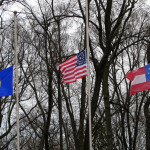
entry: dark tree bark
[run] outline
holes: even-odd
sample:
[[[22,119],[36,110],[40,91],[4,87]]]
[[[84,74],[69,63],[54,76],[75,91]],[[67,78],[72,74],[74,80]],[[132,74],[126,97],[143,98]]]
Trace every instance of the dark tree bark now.
[[[146,120],[146,150],[150,150],[150,113],[149,109],[150,103],[150,98],[148,98],[144,106],[144,113]]]
[[[150,113],[149,109],[150,105],[150,96],[146,101],[144,107],[144,113],[146,120],[146,150],[150,150]],[[150,44],[149,42],[147,49],[147,60],[149,64],[150,62]]]
[[[62,104],[61,91],[61,87],[60,83],[61,85],[60,71],[59,69],[58,76],[58,105],[59,115],[59,119],[60,133],[60,150],[63,150],[63,127],[62,129],[63,125],[62,112]],[[57,20],[56,20],[58,27],[58,40],[59,44],[58,42],[59,52],[59,63],[61,59],[61,34],[60,23],[61,23],[59,19]]]
[[[81,92],[82,94],[81,101],[80,116],[80,124],[78,134],[79,144],[79,148],[77,149],[81,150],[84,150],[84,127],[85,113],[85,106],[86,100],[85,102],[86,96],[85,88],[86,86],[86,78],[83,78],[82,81],[82,87]]]
[[[53,93],[52,86],[52,76],[53,72],[51,70],[48,74],[49,76],[48,91],[48,96],[49,94],[48,101],[48,108],[47,115],[47,119],[45,127],[45,133],[44,134],[45,138],[44,136],[45,140],[45,150],[49,150],[50,149],[49,144],[49,130],[51,118],[51,114],[53,106],[53,102],[52,93]]]
[[[103,78],[103,91],[104,97],[105,113],[105,117],[106,127],[107,137],[106,135],[107,139],[107,148],[108,150],[112,150],[114,149],[113,142],[113,136],[112,132],[111,117],[110,105],[109,94],[109,86],[108,81],[109,83],[108,79],[109,75],[109,64],[107,63]]]
[[[6,4],[17,1],[18,0],[1,0],[0,2],[0,6],[4,5],[5,4]]]

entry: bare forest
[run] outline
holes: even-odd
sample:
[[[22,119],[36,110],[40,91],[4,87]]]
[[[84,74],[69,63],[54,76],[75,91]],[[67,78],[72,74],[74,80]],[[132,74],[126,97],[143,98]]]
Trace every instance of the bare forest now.
[[[20,8],[17,14],[18,63],[19,106],[20,138],[20,150],[89,150],[89,133],[88,106],[87,77],[78,80],[77,82],[69,84],[61,84],[62,75],[59,68],[59,64],[75,54],[86,48],[86,17],[85,12],[86,4],[86,0],[36,0],[32,3],[33,0],[0,0],[0,71],[15,64],[14,45],[14,22],[13,13],[7,10],[12,5],[18,4]],[[93,150],[150,150],[150,94],[149,90],[130,96],[130,89],[131,83],[125,76],[130,71],[150,63],[150,6],[146,5],[144,0],[88,0],[89,6],[89,34],[90,56],[90,81],[91,87],[90,92],[91,102],[92,134],[92,144]],[[15,92],[12,96],[0,97],[0,150],[16,150],[16,141],[17,137],[16,126],[16,95]]]

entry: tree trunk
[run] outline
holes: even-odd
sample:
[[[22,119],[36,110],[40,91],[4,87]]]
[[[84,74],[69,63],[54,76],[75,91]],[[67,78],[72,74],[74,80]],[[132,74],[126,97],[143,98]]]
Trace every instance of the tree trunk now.
[[[62,117],[62,105],[61,92],[60,87],[61,89],[60,85],[61,81],[60,76],[60,71],[59,69],[58,82],[58,104],[59,116],[59,120],[60,134],[60,150],[63,150],[63,138],[62,134],[63,136],[62,126],[63,122]]]
[[[146,150],[150,150],[150,113],[149,109],[150,103],[150,96],[145,103],[144,108],[144,113],[146,120]],[[147,49],[147,60],[149,64],[150,62],[150,44],[149,42]]]
[[[45,150],[49,150],[50,149],[49,146],[49,139],[48,141],[49,137],[49,129],[50,125],[51,115],[53,105],[52,92],[52,75],[53,73],[49,71],[49,77],[48,92],[49,97],[48,100],[48,106],[47,119],[45,133],[44,132],[45,140]]]
[[[78,134],[79,144],[79,148],[77,149],[81,150],[84,150],[84,126],[85,112],[85,102],[86,94],[85,90],[86,84],[86,78],[83,78],[82,81],[82,90],[81,94],[82,92],[81,96],[82,94],[81,101],[80,116],[80,124]]]
[[[63,131],[62,126],[63,122],[62,115],[62,106],[61,91],[61,86],[60,85],[61,81],[60,76],[60,71],[59,69],[58,78],[58,104],[59,116],[59,120],[60,134],[60,150],[63,150]],[[58,47],[59,45],[59,62],[61,59],[61,54],[60,56],[61,52],[61,32],[60,25],[60,21],[58,18],[57,22],[58,28],[58,37],[59,41],[58,39],[59,43]]]
[[[107,150],[113,150],[113,139],[112,132],[111,117],[110,107],[109,96],[109,88],[108,81],[109,69],[109,65],[107,65],[105,69],[105,72],[103,78],[103,91],[104,97],[105,113],[106,128],[107,132]]]
[[[150,97],[149,97],[146,102],[144,106],[144,113],[146,120],[146,150],[150,150],[150,113],[149,109],[150,103]]]

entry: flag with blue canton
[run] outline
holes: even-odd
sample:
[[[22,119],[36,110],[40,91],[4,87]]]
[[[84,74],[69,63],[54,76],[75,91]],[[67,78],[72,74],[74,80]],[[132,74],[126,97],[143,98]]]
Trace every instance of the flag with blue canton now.
[[[146,65],[143,67],[133,70],[128,73],[127,73],[126,77],[131,81],[130,94],[133,95],[136,93],[141,92],[147,90],[149,90],[150,88],[150,64]]]
[[[77,81],[77,79],[79,79],[83,77],[87,76],[87,65],[86,58],[87,60],[86,55],[86,50],[82,50],[82,51],[75,55],[71,57],[65,61],[59,64],[61,72],[62,72],[63,76],[62,82],[60,83],[65,83],[67,84],[72,83]]]
[[[13,93],[13,66],[10,67],[1,71],[0,72],[0,97],[12,95]]]
[[[77,54],[77,61],[76,65],[79,66],[84,65],[82,64],[86,64],[86,50],[82,50],[81,52]]]
[[[145,71],[146,81],[150,81],[150,64],[149,64],[145,66]]]

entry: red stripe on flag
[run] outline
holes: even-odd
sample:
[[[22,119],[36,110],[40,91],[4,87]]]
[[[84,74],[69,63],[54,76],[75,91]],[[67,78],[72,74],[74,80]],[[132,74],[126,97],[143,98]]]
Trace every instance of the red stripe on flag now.
[[[130,90],[130,94],[133,95],[136,93],[144,91],[149,89],[150,87],[150,81],[148,81],[146,82],[134,85],[131,86]]]
[[[76,82],[76,80],[84,77],[88,75],[85,73],[85,74],[75,79],[76,78],[71,78],[68,80],[69,79],[66,80],[64,79],[60,82],[62,83],[66,83],[67,84],[71,83]],[[70,82],[70,80],[71,80],[71,81]]]
[[[141,68],[131,71],[126,75],[126,79],[127,78],[132,81],[134,81],[132,80],[136,77],[134,76],[145,74],[145,67],[141,67]]]
[[[70,80],[76,78],[74,79],[79,79],[81,75],[82,77],[82,74],[87,74],[87,71],[86,70],[82,70],[84,71],[76,72],[75,73],[70,75],[70,74],[65,76],[65,74],[63,80]]]
[[[75,68],[77,60],[73,60],[73,61],[66,63],[66,64],[61,66],[60,69],[63,75],[63,73],[67,70],[65,69],[69,70],[67,69],[72,69],[73,65]]]
[[[84,57],[83,56],[84,60],[83,58],[83,64],[81,63],[83,65],[79,65],[79,63],[77,64],[78,59],[77,61],[79,55],[78,54],[71,57],[62,63],[59,64],[60,68],[61,71],[64,76],[62,80],[62,83],[67,83],[67,84],[71,83],[76,82],[76,80],[85,76],[87,76],[87,65],[85,60],[86,58],[85,56],[86,54],[84,49],[84,53],[80,53],[85,55],[83,55]]]
[[[72,63],[75,63],[77,60],[77,56],[75,56],[77,55],[73,56],[64,62],[59,64],[60,68],[64,67]]]
[[[75,72],[77,72],[81,70],[85,70],[84,69],[86,70],[87,67],[85,66],[81,66],[79,67],[75,67],[72,69],[66,69],[64,73],[62,74],[65,76],[75,74]]]
[[[67,68],[62,72],[64,75],[69,72],[74,71],[76,67],[76,63],[75,65],[70,66]]]

